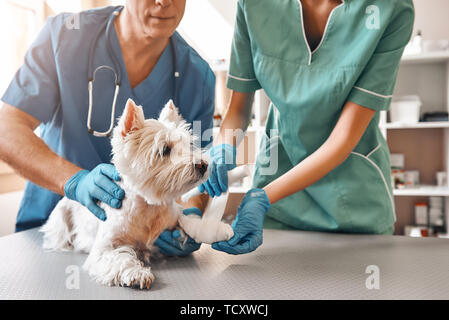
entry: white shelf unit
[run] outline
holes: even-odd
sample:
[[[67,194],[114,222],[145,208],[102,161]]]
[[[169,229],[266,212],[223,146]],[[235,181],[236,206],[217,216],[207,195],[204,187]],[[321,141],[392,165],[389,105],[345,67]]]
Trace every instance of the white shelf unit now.
[[[449,111],[449,51],[445,51],[406,56],[402,58],[396,87],[394,96],[411,95],[419,95],[423,103],[421,112]],[[433,141],[425,140],[426,143],[441,143],[442,148],[440,156],[444,158],[439,160],[442,164],[442,168],[436,168],[435,175],[437,170],[444,170],[449,176],[449,122],[430,122],[411,124],[391,123],[387,122],[387,113],[383,112],[381,119],[380,126],[388,142],[390,136],[394,137],[396,146],[390,146],[392,152],[395,152],[394,148],[401,142],[401,135],[408,139],[414,135],[429,135],[432,129],[434,134],[436,130],[442,130],[441,134],[437,134],[443,141]],[[446,231],[449,231],[449,186],[439,187],[432,185],[424,185],[419,187],[393,190],[395,198],[400,197],[410,197],[410,202],[415,198],[429,197],[434,196],[445,197],[446,218]],[[416,143],[412,154],[405,154],[406,169],[425,169],[426,163],[422,163],[419,168],[407,168],[407,157],[421,157],[420,153],[423,146]],[[413,217],[413,212],[408,213]]]
[[[425,197],[429,196],[444,197],[449,197],[449,187],[440,187],[429,185],[423,185],[416,187],[412,188],[396,189],[394,191],[394,195],[397,196],[414,196]]]
[[[432,52],[410,55],[404,55],[401,61],[402,66],[403,65],[417,64],[428,63],[446,63],[449,59],[449,51],[442,51],[440,52]]]
[[[383,128],[388,130],[389,129],[393,130],[394,129],[421,129],[442,128],[449,128],[449,121],[446,121],[442,122],[422,122],[415,124],[394,123],[386,123],[380,126]]]

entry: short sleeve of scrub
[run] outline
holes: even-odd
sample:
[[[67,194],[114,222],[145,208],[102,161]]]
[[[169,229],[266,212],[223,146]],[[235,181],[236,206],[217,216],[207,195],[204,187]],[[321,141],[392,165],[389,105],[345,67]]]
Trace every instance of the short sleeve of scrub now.
[[[212,71],[208,69],[203,87],[204,93],[204,98],[203,109],[201,113],[196,117],[200,122],[202,130],[201,135],[201,148],[205,148],[210,147],[213,139],[213,134],[212,130],[213,126],[213,116],[215,109],[215,76]]]
[[[357,81],[350,94],[348,100],[365,107],[376,110],[388,110],[392,98],[400,62],[405,47],[409,41],[412,33],[414,20],[414,9],[412,4],[408,1],[397,1],[397,7],[389,25],[386,29],[374,53]]]
[[[231,55],[229,73],[227,83],[229,89],[239,92],[253,92],[262,88],[256,77],[253,67],[253,60],[250,39],[242,1],[239,1],[237,7],[237,11]]]
[[[18,70],[1,100],[6,103],[18,108],[39,120],[40,122],[45,123],[50,121],[56,109],[60,102],[56,68],[55,57],[52,42],[51,25],[52,27],[55,18],[50,18],[45,25],[26,53],[23,65]]]

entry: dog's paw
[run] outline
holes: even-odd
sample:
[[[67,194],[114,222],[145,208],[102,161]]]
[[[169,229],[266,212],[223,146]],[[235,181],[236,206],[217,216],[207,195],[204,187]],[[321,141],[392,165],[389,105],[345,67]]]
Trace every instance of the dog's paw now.
[[[150,289],[152,283],[154,282],[155,278],[151,271],[151,268],[147,267],[139,268],[131,271],[122,275],[122,277],[120,285],[123,286],[135,288],[140,289]]]

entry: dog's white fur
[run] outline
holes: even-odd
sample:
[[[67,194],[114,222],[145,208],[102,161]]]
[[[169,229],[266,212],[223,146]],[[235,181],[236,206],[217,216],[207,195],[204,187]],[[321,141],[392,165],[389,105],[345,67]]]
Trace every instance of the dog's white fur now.
[[[201,150],[194,147],[193,140],[189,125],[184,121],[171,101],[163,109],[158,119],[144,119],[143,110],[132,101],[128,100],[125,110],[113,132],[112,142],[113,162],[122,178],[119,184],[124,190],[126,195],[120,209],[114,209],[103,203],[99,204],[106,212],[107,218],[106,222],[101,222],[86,208],[77,202],[64,198],[59,202],[51,214],[47,222],[41,229],[44,234],[44,248],[52,250],[71,250],[89,253],[83,267],[97,282],[106,285],[130,286],[142,288],[149,288],[154,279],[149,263],[150,247],[163,230],[175,228],[182,209],[175,201],[184,193],[207,179],[207,172],[202,172],[199,168],[208,164],[202,159]],[[172,151],[164,153],[168,147]]]

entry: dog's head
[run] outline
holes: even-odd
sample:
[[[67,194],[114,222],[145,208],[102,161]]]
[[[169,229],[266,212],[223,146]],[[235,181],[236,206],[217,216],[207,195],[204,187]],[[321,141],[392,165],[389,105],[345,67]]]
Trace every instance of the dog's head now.
[[[117,126],[114,128],[112,142],[113,163],[124,179],[126,184],[149,202],[156,203],[165,203],[174,200],[206,179],[208,174],[207,165],[200,148],[195,147],[195,138],[190,129],[190,125],[185,122],[171,100],[166,105],[160,113],[159,119],[144,119],[144,114],[142,108],[129,99]]]

